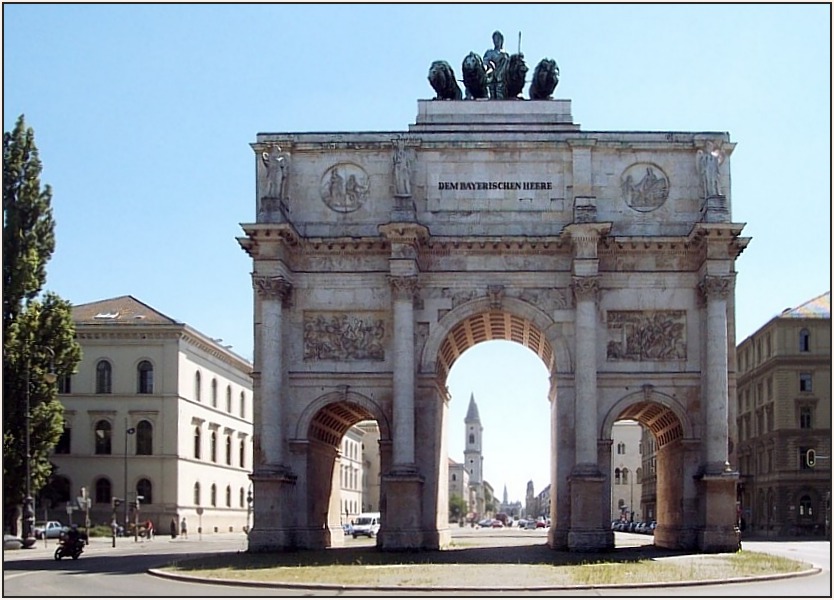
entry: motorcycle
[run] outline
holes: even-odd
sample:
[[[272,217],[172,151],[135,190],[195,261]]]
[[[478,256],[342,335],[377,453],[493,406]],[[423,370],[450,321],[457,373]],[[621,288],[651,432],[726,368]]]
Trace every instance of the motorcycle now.
[[[82,553],[86,541],[82,538],[77,538],[74,540],[61,539],[58,546],[55,551],[54,556],[55,560],[60,561],[62,557],[67,557],[71,556],[73,560],[77,560]]]

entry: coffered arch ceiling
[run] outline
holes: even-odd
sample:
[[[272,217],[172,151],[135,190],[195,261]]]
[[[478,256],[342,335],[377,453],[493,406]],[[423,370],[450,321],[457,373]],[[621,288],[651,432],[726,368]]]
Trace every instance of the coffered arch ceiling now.
[[[366,408],[351,402],[337,402],[326,405],[318,411],[310,423],[308,431],[308,439],[316,441],[339,448],[344,434],[354,425],[361,421],[376,419]]]
[[[667,407],[655,402],[648,401],[634,404],[623,411],[618,420],[628,419],[637,421],[652,432],[656,440],[656,448],[660,448],[669,443],[683,438],[683,426],[675,413]]]
[[[544,335],[530,320],[502,311],[487,311],[470,316],[454,326],[440,346],[437,362],[437,370],[440,381],[445,381],[454,362],[467,350],[480,342],[496,340],[501,340],[517,342],[534,352],[545,364],[549,371],[553,371],[554,353]]]

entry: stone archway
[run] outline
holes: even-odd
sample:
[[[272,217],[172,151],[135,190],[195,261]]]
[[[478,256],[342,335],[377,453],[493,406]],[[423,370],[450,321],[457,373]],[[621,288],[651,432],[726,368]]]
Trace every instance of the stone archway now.
[[[248,543],[253,551],[333,545],[332,482],[338,437],[356,420],[373,417],[382,429],[381,506],[386,518],[377,543],[383,551],[443,548],[449,541],[445,501],[446,378],[451,365],[467,347],[493,338],[524,344],[540,357],[551,373],[551,547],[585,552],[613,547],[607,505],[610,425],[624,414],[648,424],[660,441],[666,464],[678,464],[686,482],[674,481],[675,467],[664,478],[666,524],[659,537],[664,545],[714,552],[737,549],[735,447],[734,262],[749,242],[730,218],[730,194],[707,196],[696,165],[707,149],[723,154],[720,190],[729,190],[729,156],[734,146],[724,132],[584,132],[572,120],[569,100],[511,102],[418,102],[418,119],[406,132],[264,133],[252,144],[258,172],[257,222],[244,225],[240,244],[253,260],[255,353],[254,382],[255,413],[254,524]],[[277,146],[286,167],[278,187],[263,162]]]

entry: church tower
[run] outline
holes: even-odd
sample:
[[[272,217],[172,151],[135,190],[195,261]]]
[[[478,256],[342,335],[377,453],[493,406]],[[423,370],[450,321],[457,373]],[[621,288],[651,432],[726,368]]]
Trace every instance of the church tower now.
[[[479,485],[483,483],[482,469],[483,465],[482,448],[482,436],[483,428],[481,424],[477,405],[472,394],[470,400],[467,413],[465,418],[466,440],[464,453],[465,463],[465,467],[469,473],[470,477],[470,483]]]

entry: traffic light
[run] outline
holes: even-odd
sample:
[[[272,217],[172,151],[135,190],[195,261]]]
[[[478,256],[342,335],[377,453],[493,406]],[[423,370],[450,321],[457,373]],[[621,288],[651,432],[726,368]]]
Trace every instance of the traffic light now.
[[[816,460],[816,454],[814,449],[807,449],[805,458],[807,467],[814,467]]]

